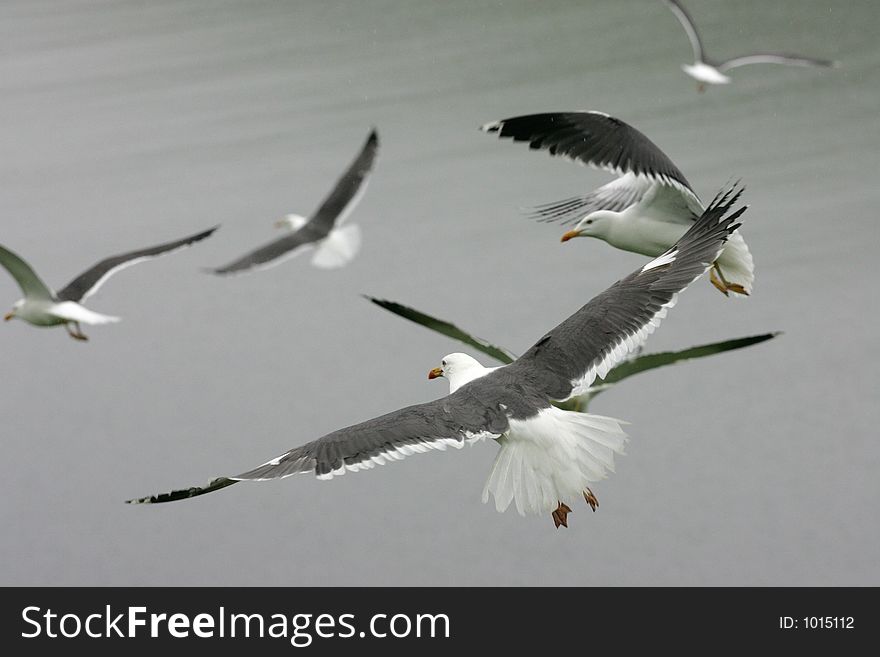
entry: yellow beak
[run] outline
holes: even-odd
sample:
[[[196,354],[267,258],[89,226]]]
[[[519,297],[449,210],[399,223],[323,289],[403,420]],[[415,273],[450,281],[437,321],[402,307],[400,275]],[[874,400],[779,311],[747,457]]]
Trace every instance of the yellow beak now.
[[[15,313],[11,311],[4,316],[4,321],[9,321],[15,317]]]
[[[580,231],[576,230],[567,231],[562,237],[560,241],[564,243],[573,238],[580,237],[581,235]]]
[[[437,367],[429,371],[428,376],[429,380],[441,377],[443,376],[443,372],[441,368]]]

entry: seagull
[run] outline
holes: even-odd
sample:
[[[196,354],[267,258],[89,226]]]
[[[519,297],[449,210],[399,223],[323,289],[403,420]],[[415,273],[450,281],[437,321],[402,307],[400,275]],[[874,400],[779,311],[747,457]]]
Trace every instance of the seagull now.
[[[303,247],[310,246],[318,247],[311,261],[316,267],[328,269],[342,267],[352,260],[360,248],[361,239],[359,226],[353,225],[339,227],[363,196],[376,156],[379,144],[377,131],[373,129],[360,152],[313,215],[309,219],[295,214],[289,214],[275,224],[290,231],[287,235],[270,242],[259,248],[224,266],[208,271],[220,275],[233,274],[255,269],[265,269],[276,265],[293,256],[303,252]]]
[[[237,481],[266,481],[309,472],[322,479],[366,469],[415,454],[494,439],[500,447],[482,494],[485,503],[492,494],[499,513],[514,503],[520,515],[550,513],[557,528],[566,524],[574,499],[583,498],[594,510],[598,502],[588,486],[613,471],[615,454],[621,454],[627,438],[618,419],[556,408],[553,404],[583,394],[598,376],[604,378],[614,365],[639,348],[677,300],[678,294],[711,267],[746,207],[728,213],[743,191],[734,187],[720,193],[698,221],[667,251],[608,288],[542,337],[526,353],[508,365],[486,368],[468,354],[448,354],[427,378],[447,378],[450,394],[433,401],[410,406],[336,431],[292,449],[240,475],[215,480],[207,487],[129,501],[138,504],[180,499],[225,487]]]
[[[24,297],[15,303],[12,310],[3,317],[7,321],[17,318],[39,327],[64,325],[70,337],[83,341],[89,339],[82,332],[80,324],[103,324],[117,322],[120,318],[97,313],[86,308],[81,303],[90,296],[113,274],[134,264],[166,254],[198,242],[210,236],[218,227],[213,228],[179,240],[106,258],[75,278],[57,293],[47,286],[28,263],[15,253],[0,245],[0,262],[21,287]]]
[[[704,92],[707,84],[727,84],[732,80],[724,72],[737,67],[754,64],[776,64],[811,67],[837,67],[839,63],[829,60],[811,58],[797,55],[774,52],[759,52],[739,56],[722,61],[711,60],[706,54],[694,22],[678,0],[663,0],[677,18],[684,28],[692,46],[695,62],[691,64],[682,64],[682,70],[698,82],[698,91]]]
[[[535,114],[510,118],[484,124],[480,130],[519,142],[528,142],[530,148],[544,150],[575,162],[614,173],[617,179],[585,195],[538,207],[535,216],[542,221],[560,221],[564,224],[580,221],[562,237],[563,243],[574,237],[595,237],[623,250],[655,257],[667,250],[703,212],[704,206],[680,170],[647,136],[619,119],[597,110]],[[754,262],[743,237],[738,233],[731,236],[710,274],[711,283],[727,297],[730,293],[746,296],[751,293],[754,277]]]

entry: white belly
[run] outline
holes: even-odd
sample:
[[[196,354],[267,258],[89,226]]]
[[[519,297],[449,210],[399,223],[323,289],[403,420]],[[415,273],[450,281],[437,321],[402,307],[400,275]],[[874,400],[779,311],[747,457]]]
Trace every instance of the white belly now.
[[[647,256],[656,257],[672,246],[688,229],[689,225],[654,220],[641,217],[622,221],[615,224],[605,241],[617,248]]]
[[[14,312],[16,317],[33,325],[46,327],[50,326],[54,326],[65,323],[65,320],[52,313],[51,310],[55,304],[53,302],[40,300],[38,301],[28,300]]]
[[[686,64],[682,65],[683,71],[700,82],[710,84],[727,84],[732,80],[722,73],[716,68],[701,62],[693,64]]]
[[[37,326],[55,326],[71,322],[79,322],[87,324],[103,324],[119,321],[119,318],[100,314],[90,310],[75,302],[69,301],[56,302],[48,300],[37,300],[29,299],[15,309],[15,317]]]

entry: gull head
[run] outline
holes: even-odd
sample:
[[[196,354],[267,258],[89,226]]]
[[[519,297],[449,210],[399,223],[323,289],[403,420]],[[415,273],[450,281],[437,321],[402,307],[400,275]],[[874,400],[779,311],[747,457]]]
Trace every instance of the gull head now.
[[[296,230],[307,222],[306,218],[296,214],[288,214],[274,223],[276,228],[282,228],[290,230]]]
[[[453,353],[444,357],[441,361],[441,365],[429,371],[428,379],[443,377],[449,381],[450,387],[450,393],[469,382],[486,374],[495,368],[486,368],[475,359],[465,353]]]
[[[573,229],[565,233],[561,238],[561,242],[566,242],[576,237],[595,237],[603,239],[607,236],[614,221],[619,214],[611,211],[600,210],[591,213],[582,218]]]
[[[9,321],[16,317],[18,311],[23,305],[25,300],[21,299],[14,304],[12,309],[8,313],[4,315],[4,321]]]

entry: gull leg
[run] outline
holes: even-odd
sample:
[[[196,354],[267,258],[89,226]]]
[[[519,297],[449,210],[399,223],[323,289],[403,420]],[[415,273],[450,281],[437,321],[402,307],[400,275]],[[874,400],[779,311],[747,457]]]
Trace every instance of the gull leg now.
[[[724,280],[720,275],[720,270],[716,262],[710,270],[710,283],[726,296],[729,296],[728,288]]]
[[[600,503],[589,487],[583,491],[583,495],[586,501],[591,507],[593,512],[595,512]]]
[[[82,333],[81,327],[78,322],[66,322],[64,325],[69,335],[73,338],[80,341],[87,341],[88,337]],[[73,324],[76,330],[71,330],[70,325]]]
[[[572,510],[565,504],[561,502],[558,502],[558,507],[551,514],[557,529],[562,526],[567,528],[567,516]]]
[[[742,285],[728,282],[724,277],[722,272],[716,260],[710,274],[710,279],[715,287],[722,291],[727,297],[729,292],[733,292],[741,295],[748,296],[748,293]]]

